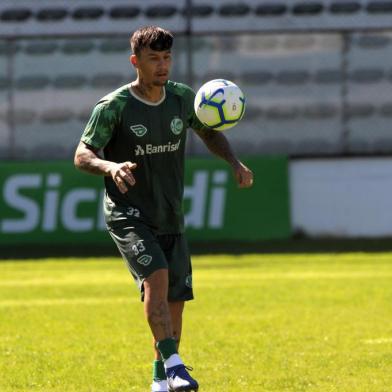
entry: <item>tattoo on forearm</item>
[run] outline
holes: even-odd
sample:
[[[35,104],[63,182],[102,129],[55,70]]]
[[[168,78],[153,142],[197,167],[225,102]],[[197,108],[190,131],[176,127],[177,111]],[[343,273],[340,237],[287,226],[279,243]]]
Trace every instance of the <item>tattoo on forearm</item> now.
[[[215,131],[197,131],[198,134],[204,142],[210,151],[216,155],[224,159],[230,163],[234,162],[236,159],[234,154],[227,139],[222,133]]]
[[[107,166],[108,162],[104,161],[98,156],[96,152],[82,145],[80,145],[77,150],[74,161],[77,168],[88,173],[98,175],[106,175]]]
[[[94,163],[95,157],[92,153],[88,151],[83,151],[85,152],[79,153],[77,163],[78,163],[78,167],[79,169],[87,172],[92,174],[101,175],[103,174],[101,169],[95,164]]]

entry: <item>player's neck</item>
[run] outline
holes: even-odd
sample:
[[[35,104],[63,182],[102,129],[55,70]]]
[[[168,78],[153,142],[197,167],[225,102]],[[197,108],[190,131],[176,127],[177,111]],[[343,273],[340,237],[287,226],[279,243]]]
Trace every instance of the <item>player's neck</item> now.
[[[131,88],[134,93],[141,98],[148,101],[155,103],[155,102],[159,102],[162,98],[164,93],[163,86],[156,86],[149,84],[147,84],[142,80],[138,78],[139,79],[137,79],[131,83]]]

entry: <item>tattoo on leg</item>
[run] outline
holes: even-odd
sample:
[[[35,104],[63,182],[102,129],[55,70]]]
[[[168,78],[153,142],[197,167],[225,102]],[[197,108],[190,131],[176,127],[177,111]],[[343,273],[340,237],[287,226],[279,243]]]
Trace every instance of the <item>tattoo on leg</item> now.
[[[159,330],[163,331],[165,337],[171,337],[173,334],[171,324],[170,314],[168,306],[165,301],[161,301],[151,312],[149,317],[149,321],[153,332]]]

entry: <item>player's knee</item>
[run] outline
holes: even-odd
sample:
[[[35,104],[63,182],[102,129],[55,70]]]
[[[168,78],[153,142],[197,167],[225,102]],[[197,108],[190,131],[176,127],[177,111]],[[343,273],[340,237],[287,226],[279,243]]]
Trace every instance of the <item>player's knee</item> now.
[[[167,300],[168,284],[168,273],[167,269],[160,269],[155,271],[143,281],[145,296],[145,300],[151,299],[154,300],[158,300],[163,299]]]

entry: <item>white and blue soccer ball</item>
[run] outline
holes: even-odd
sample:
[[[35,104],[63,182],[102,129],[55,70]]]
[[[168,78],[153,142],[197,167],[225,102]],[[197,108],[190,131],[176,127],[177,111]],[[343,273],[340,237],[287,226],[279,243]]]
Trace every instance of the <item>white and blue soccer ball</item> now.
[[[245,98],[240,88],[233,82],[223,79],[216,79],[208,82],[201,86],[196,94],[194,102],[194,108],[196,115],[202,124],[212,129],[220,131],[226,130],[233,127],[240,121],[244,114],[245,110]]]

